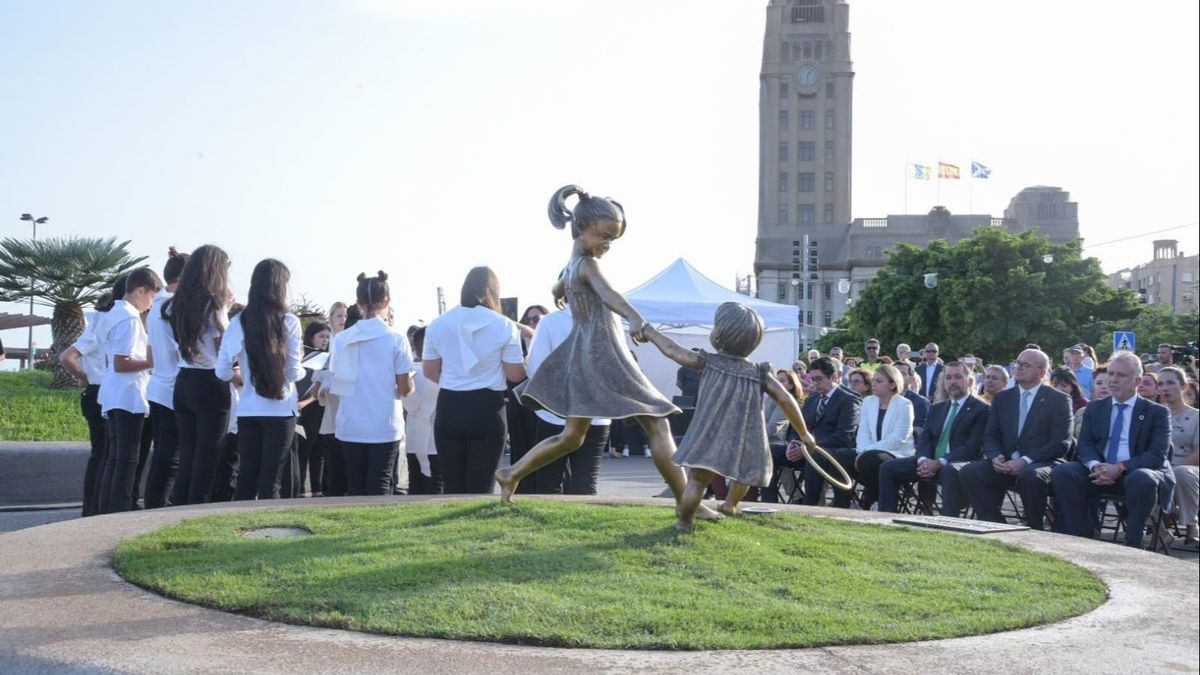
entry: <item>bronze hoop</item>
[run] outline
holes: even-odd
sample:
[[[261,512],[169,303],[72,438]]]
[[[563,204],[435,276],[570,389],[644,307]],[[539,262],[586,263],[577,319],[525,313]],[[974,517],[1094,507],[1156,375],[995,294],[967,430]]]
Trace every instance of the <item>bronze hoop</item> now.
[[[812,467],[827,481],[836,488],[845,491],[849,491],[853,489],[853,482],[850,478],[844,467],[841,466],[829,452],[819,446],[812,447],[831,462],[844,478],[840,481],[834,478],[819,465],[813,458],[809,448],[801,443],[801,447],[808,462],[808,465]]]

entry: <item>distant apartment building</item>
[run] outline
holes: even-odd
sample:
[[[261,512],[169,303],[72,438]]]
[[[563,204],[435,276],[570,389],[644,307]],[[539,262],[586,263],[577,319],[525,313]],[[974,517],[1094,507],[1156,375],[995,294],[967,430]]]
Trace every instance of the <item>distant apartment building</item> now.
[[[1108,283],[1114,287],[1130,289],[1139,294],[1147,303],[1168,305],[1174,314],[1187,314],[1200,308],[1200,293],[1197,286],[1200,281],[1200,255],[1185,256],[1179,249],[1177,240],[1155,240],[1153,244],[1153,260],[1135,267],[1123,269],[1108,275]]]

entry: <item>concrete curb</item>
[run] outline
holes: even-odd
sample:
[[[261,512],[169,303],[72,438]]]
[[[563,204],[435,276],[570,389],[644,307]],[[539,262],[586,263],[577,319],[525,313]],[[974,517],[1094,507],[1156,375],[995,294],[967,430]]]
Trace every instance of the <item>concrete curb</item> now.
[[[89,443],[52,441],[48,442],[18,441],[0,442],[0,506],[5,506],[56,503],[81,503],[83,495],[83,478],[91,451]]]
[[[213,673],[378,672],[462,673],[599,672],[884,672],[919,664],[921,672],[1080,671],[1121,673],[1151,671],[1200,672],[1200,639],[1194,619],[1200,611],[1200,597],[1194,565],[1160,555],[1078,538],[1026,530],[985,536],[1065,558],[1098,574],[1110,587],[1110,600],[1087,614],[1050,625],[990,635],[911,643],[765,651],[676,652],[563,649],[381,636],[268,622],[168,600],[123,582],[108,566],[111,552],[120,540],[190,518],[215,513],[300,507],[318,508],[461,499],[457,497],[376,497],[219,504],[124,513],[56,523],[0,536],[0,672],[45,672]],[[887,524],[893,514],[783,506],[780,511]],[[638,499],[565,498],[596,502],[671,505],[666,500]]]

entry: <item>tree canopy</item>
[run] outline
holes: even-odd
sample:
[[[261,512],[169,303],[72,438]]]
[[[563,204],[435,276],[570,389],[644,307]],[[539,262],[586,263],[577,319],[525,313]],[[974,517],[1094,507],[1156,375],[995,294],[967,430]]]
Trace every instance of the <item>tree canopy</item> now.
[[[36,304],[52,307],[71,302],[81,307],[94,302],[104,291],[109,289],[117,277],[131,270],[147,258],[132,256],[127,249],[129,240],[117,244],[115,237],[103,238],[70,237],[27,240],[7,238],[0,242],[0,301],[19,301],[30,296],[30,279],[33,278],[33,296]]]
[[[887,262],[832,331],[816,343],[823,352],[836,345],[853,346],[875,336],[888,346],[906,342],[916,349],[930,341],[938,343],[943,353],[952,356],[971,353],[991,361],[1009,362],[1030,341],[1050,352],[1089,338],[1098,341],[1101,328],[1134,320],[1144,309],[1132,291],[1108,287],[1097,259],[1082,257],[1079,243],[1055,244],[1031,231],[1013,234],[999,228],[981,227],[970,237],[950,246],[944,239],[931,242],[925,249],[902,243],[889,253]],[[930,289],[924,282],[927,274],[936,274],[936,286]]]

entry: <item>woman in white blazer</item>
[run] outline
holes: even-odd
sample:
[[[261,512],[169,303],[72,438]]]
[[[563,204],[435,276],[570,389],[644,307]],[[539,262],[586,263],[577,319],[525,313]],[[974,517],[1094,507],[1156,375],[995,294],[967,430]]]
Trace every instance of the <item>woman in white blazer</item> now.
[[[914,456],[915,450],[913,431],[914,412],[912,404],[902,395],[905,389],[904,378],[894,366],[886,364],[879,367],[872,376],[871,385],[872,394],[865,398],[862,405],[856,443],[857,457],[855,465],[858,480],[864,487],[861,503],[862,509],[869,509],[878,500],[879,468],[884,462],[897,458]]]

